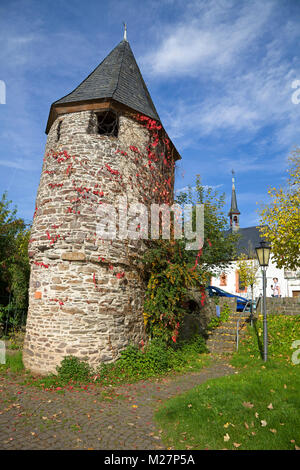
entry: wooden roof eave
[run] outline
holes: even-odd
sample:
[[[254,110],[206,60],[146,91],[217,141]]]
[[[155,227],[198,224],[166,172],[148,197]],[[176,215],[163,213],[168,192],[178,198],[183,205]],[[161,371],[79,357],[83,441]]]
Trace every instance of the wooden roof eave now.
[[[48,119],[46,128],[45,133],[48,134],[53,124],[60,114],[67,114],[75,112],[85,111],[89,110],[94,111],[99,111],[107,109],[112,109],[116,111],[122,111],[130,114],[134,117],[139,111],[133,109],[112,99],[104,99],[103,98],[96,100],[89,100],[82,102],[62,103],[58,104],[54,103],[51,106]],[[172,141],[169,137],[162,124],[161,125],[163,130],[170,142],[175,161],[180,160],[181,157],[175,146]]]

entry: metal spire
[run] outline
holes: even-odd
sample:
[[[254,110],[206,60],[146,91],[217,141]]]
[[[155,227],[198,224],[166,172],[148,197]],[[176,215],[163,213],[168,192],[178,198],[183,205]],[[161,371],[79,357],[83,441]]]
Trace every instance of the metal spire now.
[[[232,189],[235,189],[235,176],[234,178],[235,173],[233,169],[232,170]]]
[[[126,42],[127,40],[127,24],[123,22],[124,28],[124,38],[123,38]]]

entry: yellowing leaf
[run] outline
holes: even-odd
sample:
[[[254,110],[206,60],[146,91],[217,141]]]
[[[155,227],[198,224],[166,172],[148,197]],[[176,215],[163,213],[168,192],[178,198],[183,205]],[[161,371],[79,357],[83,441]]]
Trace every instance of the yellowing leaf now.
[[[235,443],[234,441],[233,445],[235,445],[233,446],[237,448],[241,446],[241,443]]]
[[[243,402],[243,406],[247,408],[253,408],[254,405],[252,403],[248,402]]]

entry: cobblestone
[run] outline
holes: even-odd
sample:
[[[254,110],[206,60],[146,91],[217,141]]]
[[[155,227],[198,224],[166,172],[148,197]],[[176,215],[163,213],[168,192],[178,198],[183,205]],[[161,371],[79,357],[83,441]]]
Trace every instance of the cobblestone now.
[[[17,376],[8,375],[0,377],[0,445],[0,449],[16,449],[20,450],[39,449],[59,450],[57,449],[146,450],[166,449],[154,420],[154,414],[157,408],[167,399],[184,392],[209,379],[233,373],[234,369],[221,357],[216,356],[211,366],[206,367],[199,372],[176,376],[147,380],[131,384],[125,384],[113,389],[112,397],[103,398],[102,389],[97,385],[87,390],[58,392],[44,391],[31,386],[20,385]]]

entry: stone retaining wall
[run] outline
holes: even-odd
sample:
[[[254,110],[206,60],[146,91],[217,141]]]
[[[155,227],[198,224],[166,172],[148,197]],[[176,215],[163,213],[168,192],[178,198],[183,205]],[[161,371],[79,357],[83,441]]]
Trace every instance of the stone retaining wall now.
[[[266,301],[267,314],[294,315],[300,315],[300,297],[296,298],[287,297],[285,298],[267,298]],[[261,312],[261,306],[260,309]]]

